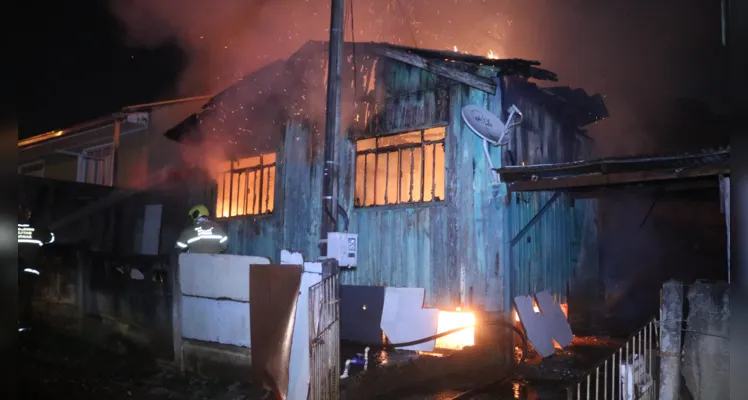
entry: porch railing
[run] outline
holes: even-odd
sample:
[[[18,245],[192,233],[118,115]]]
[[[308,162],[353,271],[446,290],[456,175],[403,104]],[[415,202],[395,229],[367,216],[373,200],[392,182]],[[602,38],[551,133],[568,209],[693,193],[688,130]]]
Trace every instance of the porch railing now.
[[[657,400],[657,377],[660,344],[659,325],[658,321],[655,317],[647,323],[642,329],[630,336],[626,343],[604,361],[596,366],[588,375],[567,389],[567,400]]]

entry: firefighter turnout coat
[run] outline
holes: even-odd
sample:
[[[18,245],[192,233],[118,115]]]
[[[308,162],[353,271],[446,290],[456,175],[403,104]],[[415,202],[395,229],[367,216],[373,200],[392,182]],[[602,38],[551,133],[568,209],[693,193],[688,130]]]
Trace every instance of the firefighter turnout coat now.
[[[224,230],[219,224],[204,217],[199,217],[194,224],[182,231],[177,243],[177,247],[182,250],[194,253],[205,253],[214,254],[221,253],[227,250],[228,246],[228,238]]]

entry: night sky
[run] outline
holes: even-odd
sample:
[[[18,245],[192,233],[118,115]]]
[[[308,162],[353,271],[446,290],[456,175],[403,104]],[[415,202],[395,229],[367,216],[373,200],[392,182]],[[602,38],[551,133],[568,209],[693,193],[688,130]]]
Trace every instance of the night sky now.
[[[24,88],[24,99],[30,103],[19,107],[19,138],[27,137],[53,130],[63,129],[72,125],[112,113],[123,106],[153,101],[169,91],[184,60],[182,53],[176,46],[168,44],[152,50],[128,48],[123,30],[100,1],[80,0],[72,2],[52,2],[45,4],[46,12],[38,14],[30,47],[42,50],[37,52],[29,52],[28,61],[38,72],[34,80],[34,84]]]
[[[559,74],[559,83],[604,95],[611,117],[589,128],[599,156],[628,155],[667,151],[681,151],[724,144],[719,115],[725,110],[725,56],[720,40],[719,2],[696,0],[610,0],[605,2],[532,0],[353,0],[356,41],[373,41],[444,50],[456,48],[474,54],[540,60],[543,67]],[[20,112],[19,131],[21,138],[59,129],[115,112],[123,106],[182,97],[217,93],[248,72],[277,59],[287,57],[309,40],[327,40],[330,0],[224,0],[208,5],[202,0],[81,0],[70,3],[52,3],[37,19],[28,48],[35,49],[29,60],[38,71],[33,85],[26,87]],[[353,39],[351,26],[346,24],[346,40]]]

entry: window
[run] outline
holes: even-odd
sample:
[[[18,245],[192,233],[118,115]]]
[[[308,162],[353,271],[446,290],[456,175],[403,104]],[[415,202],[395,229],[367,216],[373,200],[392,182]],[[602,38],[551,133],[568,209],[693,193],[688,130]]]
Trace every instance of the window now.
[[[113,144],[108,144],[84,150],[79,157],[78,166],[78,182],[96,184],[109,186],[113,186]]]
[[[217,183],[217,192],[216,215],[221,218],[245,215],[253,215],[268,214],[272,212],[274,207],[274,201],[276,154],[272,153],[259,156],[247,158],[231,162],[226,162],[222,176]]]
[[[40,177],[44,177],[44,160],[39,160],[41,161],[36,161],[24,164],[18,167],[18,175],[24,175]]]
[[[445,181],[445,152],[444,148],[445,136],[445,126],[405,133],[358,140],[356,146],[355,207],[365,207],[405,203],[444,201]]]

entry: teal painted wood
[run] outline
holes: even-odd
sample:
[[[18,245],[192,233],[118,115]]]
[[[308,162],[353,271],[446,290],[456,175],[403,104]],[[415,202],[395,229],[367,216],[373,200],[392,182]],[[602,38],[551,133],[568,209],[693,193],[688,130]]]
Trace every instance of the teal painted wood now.
[[[545,193],[499,196],[483,151],[482,141],[463,123],[460,112],[465,104],[478,104],[498,114],[502,111],[495,97],[439,77],[420,69],[389,60],[368,58],[360,66],[360,78],[374,85],[358,85],[358,95],[369,99],[349,108],[351,112],[370,117],[361,123],[352,118],[345,121],[346,131],[337,142],[339,170],[339,201],[350,218],[349,231],[359,233],[358,268],[341,272],[341,284],[426,288],[426,305],[441,308],[470,307],[499,312],[509,310],[513,296],[547,289],[562,302],[577,265],[581,231],[578,220],[583,213],[570,207],[569,197],[563,195],[515,247],[508,243],[538,211],[552,194]],[[230,252],[263,256],[277,261],[281,249],[301,251],[307,261],[319,258],[318,240],[322,213],[321,190],[323,165],[321,135],[311,122],[291,119],[279,133],[284,139],[279,150],[275,210],[271,216],[231,220],[227,222],[232,239]],[[432,204],[410,204],[365,208],[353,208],[355,168],[355,139],[376,134],[401,132],[439,125],[446,126],[445,151],[445,201]],[[546,113],[541,106],[519,99],[528,122],[511,143],[519,162],[535,163],[565,160],[574,152],[575,139]],[[494,167],[503,162],[498,149],[492,148]]]

